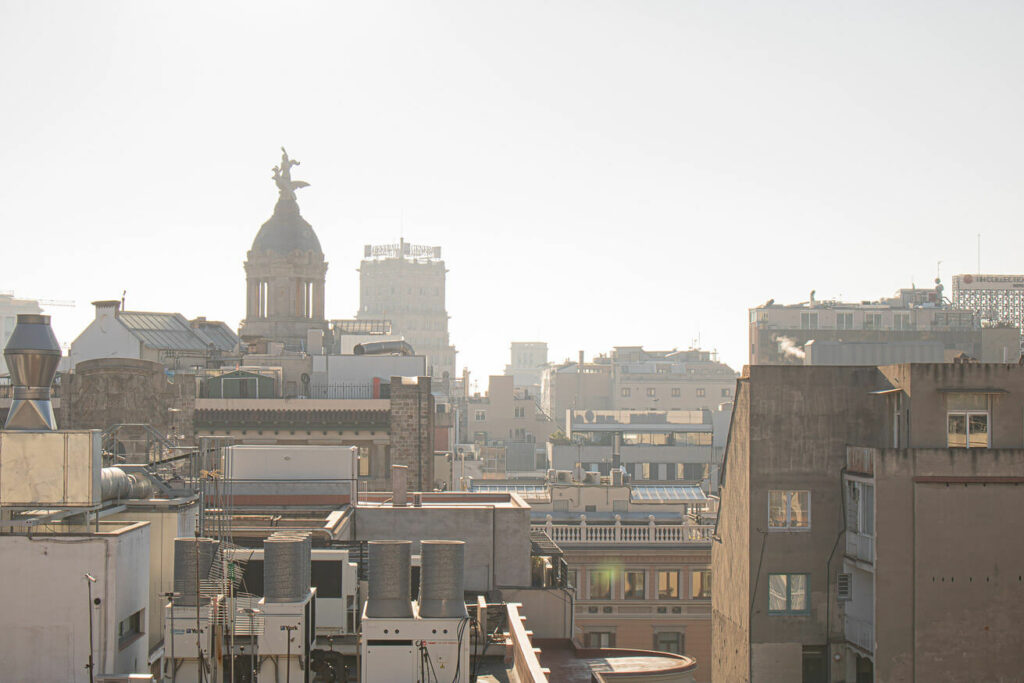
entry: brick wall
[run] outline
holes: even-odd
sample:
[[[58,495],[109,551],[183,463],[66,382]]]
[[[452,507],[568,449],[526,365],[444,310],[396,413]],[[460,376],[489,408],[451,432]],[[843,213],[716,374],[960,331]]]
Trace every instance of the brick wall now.
[[[408,486],[410,491],[432,491],[435,485],[433,468],[434,432],[434,401],[431,392],[431,377],[392,377],[390,388],[390,463],[376,463],[373,474],[375,480],[381,480],[386,488],[391,488],[390,472],[386,465],[408,465]]]

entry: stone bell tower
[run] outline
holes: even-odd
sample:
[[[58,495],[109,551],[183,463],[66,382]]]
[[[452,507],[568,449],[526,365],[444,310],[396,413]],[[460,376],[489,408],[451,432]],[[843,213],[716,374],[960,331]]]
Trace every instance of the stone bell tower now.
[[[247,280],[246,316],[238,333],[244,342],[267,341],[282,342],[288,350],[305,350],[308,331],[312,329],[327,331],[324,296],[327,265],[318,238],[312,227],[301,215],[294,190],[308,186],[307,182],[291,180],[291,167],[299,165],[299,161],[291,160],[283,148],[281,166],[274,166],[274,179],[279,191],[279,197],[270,219],[261,226],[244,263]]]

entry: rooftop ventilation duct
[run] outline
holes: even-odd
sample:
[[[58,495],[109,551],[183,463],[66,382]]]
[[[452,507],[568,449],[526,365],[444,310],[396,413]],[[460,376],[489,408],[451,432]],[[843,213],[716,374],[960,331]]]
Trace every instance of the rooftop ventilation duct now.
[[[311,580],[311,537],[309,533],[297,532],[278,532],[264,540],[264,596],[267,603],[301,602],[309,592]]]
[[[200,584],[208,578],[216,550],[216,542],[212,539],[203,537],[197,538],[182,537],[174,539],[174,571],[173,580],[174,592],[178,594],[173,604],[185,606],[192,606],[196,605],[200,595]]]
[[[370,569],[368,579],[368,596],[365,613],[367,617],[409,618],[413,616],[411,602],[411,542],[402,540],[368,541]]]
[[[353,355],[384,355],[395,354],[405,356],[411,356],[416,354],[413,348],[407,341],[385,341],[381,342],[369,342],[358,344],[353,347]]]
[[[61,356],[60,347],[50,325],[50,316],[34,314],[18,314],[16,325],[4,350],[4,356],[10,372],[14,389],[12,402],[4,429],[26,431],[53,431],[57,429],[50,397],[50,387],[54,379]]]
[[[448,540],[423,540],[421,544],[421,580],[419,596],[420,616],[426,618],[464,618],[468,617],[464,599],[464,563],[465,545],[464,541]]]

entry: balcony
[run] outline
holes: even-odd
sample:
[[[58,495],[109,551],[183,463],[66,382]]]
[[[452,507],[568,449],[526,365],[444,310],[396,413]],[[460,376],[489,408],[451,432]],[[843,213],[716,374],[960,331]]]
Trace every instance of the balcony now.
[[[532,531],[544,531],[557,545],[663,545],[710,544],[714,525],[682,524],[656,524],[653,520],[646,524],[624,524],[617,518],[613,524],[588,524],[584,515],[579,523],[563,524],[552,523],[550,515],[545,523],[532,525]]]
[[[844,616],[844,628],[847,641],[868,653],[873,653],[875,648],[873,623],[866,620],[850,616]]]
[[[873,564],[874,558],[873,537],[854,532],[847,531],[846,536],[846,555],[853,559]]]

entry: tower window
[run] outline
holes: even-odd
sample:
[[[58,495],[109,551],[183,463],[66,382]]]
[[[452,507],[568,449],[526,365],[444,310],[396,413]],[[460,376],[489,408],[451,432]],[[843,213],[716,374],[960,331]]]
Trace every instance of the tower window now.
[[[260,281],[258,287],[258,318],[268,318],[268,313],[269,287],[267,281]]]

